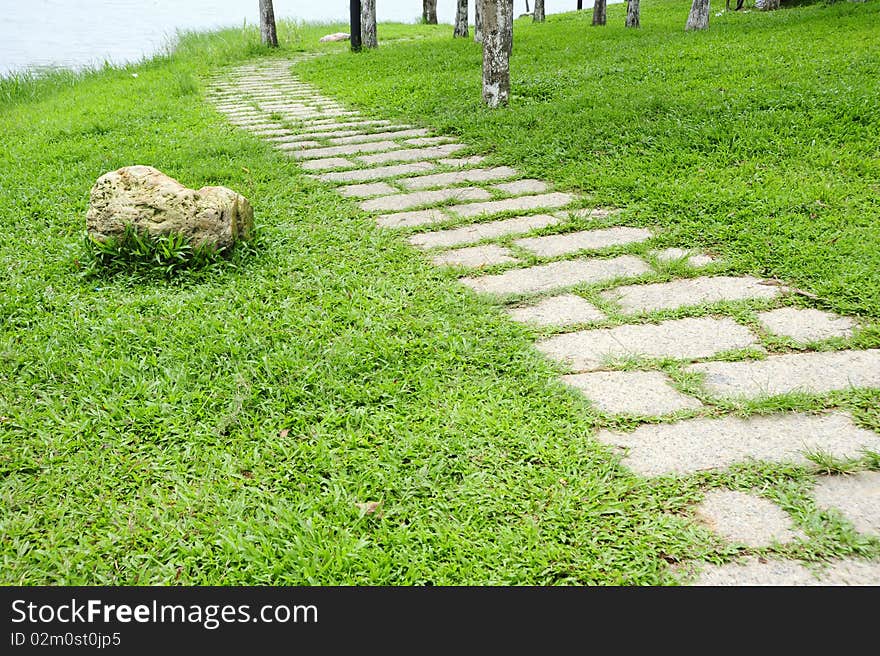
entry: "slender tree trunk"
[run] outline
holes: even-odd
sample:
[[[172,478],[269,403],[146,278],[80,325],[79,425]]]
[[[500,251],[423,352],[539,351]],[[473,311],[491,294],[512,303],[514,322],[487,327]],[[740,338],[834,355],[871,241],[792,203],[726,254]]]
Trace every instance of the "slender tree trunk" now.
[[[423,11],[422,22],[426,24],[438,24],[436,10],[437,0],[423,0]]]
[[[693,0],[693,2],[685,28],[687,31],[708,29],[709,23],[710,0]]]
[[[582,10],[583,8],[583,0],[577,0],[577,10]]]
[[[362,47],[367,48],[378,48],[376,16],[376,0],[361,0],[361,33]]]
[[[361,39],[362,35],[361,20],[361,4],[360,0],[350,0],[349,4],[350,14],[350,47],[353,52],[360,52],[362,46]]]
[[[631,28],[640,28],[640,0],[628,0],[625,26]]]
[[[483,9],[483,32],[482,99],[491,108],[507,105],[510,91],[509,64],[512,46],[513,0],[484,0]]]
[[[457,0],[457,9],[455,25],[453,36],[466,38],[469,36],[468,29],[468,0]]]
[[[534,7],[533,22],[545,22],[545,0],[534,0]]]
[[[482,43],[483,37],[483,21],[482,17],[483,13],[483,4],[485,0],[475,0],[474,8],[475,12],[474,41],[478,43]]]
[[[606,25],[606,0],[594,0],[592,25],[597,26],[602,26]]]
[[[526,14],[530,13],[530,10],[528,0],[525,0]]]
[[[259,0],[261,42],[270,47],[277,47],[278,45],[273,5],[271,0]]]

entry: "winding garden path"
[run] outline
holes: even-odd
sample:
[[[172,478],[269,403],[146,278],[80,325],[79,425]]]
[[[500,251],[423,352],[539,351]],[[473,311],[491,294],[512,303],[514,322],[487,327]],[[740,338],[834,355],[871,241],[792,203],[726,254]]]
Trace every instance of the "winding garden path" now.
[[[495,300],[514,321],[529,324],[539,337],[535,347],[569,372],[561,377],[609,418],[631,418],[636,430],[601,430],[595,438],[620,453],[624,465],[645,478],[725,469],[742,462],[809,464],[811,453],[849,460],[880,450],[880,435],[859,425],[847,411],[766,412],[743,418],[737,409],[781,395],[804,394],[820,397],[843,389],[880,387],[880,349],[854,349],[860,327],[856,320],[803,306],[795,291],[777,282],[724,273],[724,263],[705,253],[651,246],[658,235],[647,229],[617,224],[614,210],[587,207],[576,195],[555,190],[549,182],[521,177],[512,167],[490,165],[453,138],[419,127],[369,118],[323,95],[291,73],[291,60],[246,65],[211,80],[210,99],[236,125],[270,141],[315,176],[374,215],[379,226],[395,230],[434,265],[461,271],[460,283]],[[807,538],[785,510],[757,492],[712,489],[692,512],[695,519],[711,527],[721,540],[744,548],[745,558],[723,565],[692,564],[696,584],[880,584],[880,562],[852,558],[839,560],[817,570],[776,553]],[[816,475],[813,504],[863,537],[880,538],[880,472],[864,470],[852,475]]]

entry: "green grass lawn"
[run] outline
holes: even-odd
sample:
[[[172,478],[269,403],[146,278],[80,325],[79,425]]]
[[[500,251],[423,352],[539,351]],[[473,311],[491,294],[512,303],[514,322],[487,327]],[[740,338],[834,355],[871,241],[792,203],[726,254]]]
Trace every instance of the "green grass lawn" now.
[[[644,2],[641,31],[624,31],[620,5],[610,7],[608,28],[590,28],[587,14],[550,17],[545,25],[516,22],[512,107],[492,113],[479,106],[479,48],[470,41],[452,41],[450,26],[380,26],[381,49],[358,55],[316,39],[336,26],[280,25],[281,53],[265,54],[253,30],[187,36],[176,53],[123,69],[0,81],[0,481],[0,584],[665,584],[677,581],[667,564],[696,559],[723,560],[736,552],[690,521],[687,508],[711,485],[760,490],[792,513],[811,540],[780,551],[809,560],[854,554],[879,557],[880,545],[818,512],[807,495],[809,468],[743,465],[726,472],[646,481],[631,474],[591,436],[609,421],[557,381],[557,370],[533,349],[532,334],[419,257],[392,231],[383,231],[351,201],[307,177],[286,156],[229,124],[204,101],[205,76],[227,65],[306,50],[335,53],[297,68],[302,76],[366,111],[448,130],[503,163],[624,209],[627,223],[662,226],[668,245],[701,245],[728,258],[732,269],[790,280],[837,310],[878,317],[879,78],[878,2],[715,17],[707,34],[683,34],[686,2]],[[141,273],[91,276],[84,262],[84,220],[90,186],[104,171],[147,163],[195,188],[212,183],[231,187],[253,201],[258,229],[255,245],[229,259],[169,280]],[[829,402],[855,411],[865,425],[880,427],[876,394],[843,394]],[[730,409],[743,413],[774,410],[776,406]],[[792,407],[812,407],[817,401],[793,399]],[[356,504],[381,503],[370,515]]]
[[[609,5],[607,27],[591,27],[591,11],[549,16],[545,25],[522,19],[515,21],[509,110],[483,110],[480,101],[480,46],[469,40],[452,40],[444,26],[438,39],[397,44],[374,51],[317,60],[297,67],[298,74],[327,92],[385,116],[396,116],[456,134],[499,163],[514,165],[527,174],[552,181],[560,188],[582,192],[599,204],[623,207],[636,223],[662,226],[669,244],[701,245],[722,254],[740,270],[785,279],[826,299],[835,310],[880,318],[880,3],[840,3],[768,12],[711,14],[709,32],[685,33],[683,29],[690,3],[685,0],[649,0],[643,3],[640,30],[624,28],[625,4]]]

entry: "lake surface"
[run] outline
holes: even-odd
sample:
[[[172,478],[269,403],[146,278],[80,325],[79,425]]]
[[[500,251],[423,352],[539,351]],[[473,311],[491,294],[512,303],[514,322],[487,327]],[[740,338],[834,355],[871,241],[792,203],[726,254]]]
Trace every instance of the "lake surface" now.
[[[258,22],[258,0],[2,0],[2,17],[0,21],[0,75],[30,68],[57,66],[78,68],[110,62],[121,63],[136,61],[154,54],[172,41],[177,29],[191,30],[254,24]],[[292,18],[307,21],[348,21],[349,0],[274,0],[276,18]],[[421,0],[377,0],[378,21],[417,22],[421,17]],[[456,0],[438,0],[438,20],[450,24],[454,21]],[[556,13],[575,10],[577,0],[545,0],[546,13]],[[515,16],[525,12],[526,0],[514,0]],[[584,7],[592,7],[592,0],[585,0]],[[473,17],[473,0],[469,11]]]

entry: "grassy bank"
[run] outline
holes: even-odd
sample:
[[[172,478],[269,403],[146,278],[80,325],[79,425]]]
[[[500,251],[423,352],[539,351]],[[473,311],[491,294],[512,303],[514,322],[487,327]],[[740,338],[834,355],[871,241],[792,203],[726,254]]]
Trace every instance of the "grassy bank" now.
[[[203,77],[225,65],[316,48],[340,53],[300,67],[315,82],[363,108],[456,132],[505,163],[628,209],[632,221],[657,223],[669,229],[669,243],[710,245],[744,270],[779,275],[827,297],[832,307],[877,315],[876,192],[877,117],[872,113],[829,133],[802,162],[794,153],[804,144],[779,116],[759,123],[746,100],[767,97],[766,89],[736,103],[730,111],[688,116],[719,88],[718,44],[740,47],[744,33],[766,45],[766,20],[795,32],[787,15],[716,20],[709,35],[679,35],[680,3],[644,7],[643,32],[589,31],[582,17],[552,17],[545,29],[518,23],[514,106],[494,114],[478,109],[477,51],[471,42],[453,41],[446,26],[382,26],[380,51],[353,56],[342,46],[315,43],[334,26],[282,26],[282,53],[266,54],[253,31],[187,36],[175,53],[139,65],[55,79],[0,81],[0,290],[0,582],[7,584],[661,584],[675,581],[667,565],[695,558],[722,560],[733,552],[688,519],[688,507],[709,487],[758,488],[792,512],[812,540],[786,548],[789,555],[811,560],[849,554],[880,556],[879,545],[820,515],[806,495],[807,469],[742,465],[727,473],[648,481],[633,476],[591,437],[607,420],[558,382],[553,367],[533,350],[531,335],[415,255],[398,236],[375,228],[373,218],[303,174],[288,158],[227,123],[203,101]],[[139,275],[88,276],[82,242],[89,187],[103,172],[132,164],[151,164],[191,187],[220,183],[245,194],[255,206],[258,235],[249,252],[173,280]],[[837,64],[845,55],[829,53],[829,117],[859,103],[878,83]],[[818,34],[844,24],[863,31],[878,16],[875,2],[856,10],[834,7],[791,13]],[[623,95],[607,70],[641,68],[657,107],[635,127],[623,122],[648,100]],[[740,90],[751,83],[753,60],[730,57],[723,83]],[[706,76],[687,83],[681,52],[703,56]],[[877,44],[855,40],[864,66],[877,61]],[[734,131],[723,137],[699,117],[712,116]],[[876,398],[843,400],[870,415]],[[800,198],[816,216],[808,221],[790,200]],[[791,36],[792,61],[803,46]],[[804,90],[806,109],[819,102]],[[726,162],[716,143],[729,143]],[[380,503],[369,515],[360,504]]]

